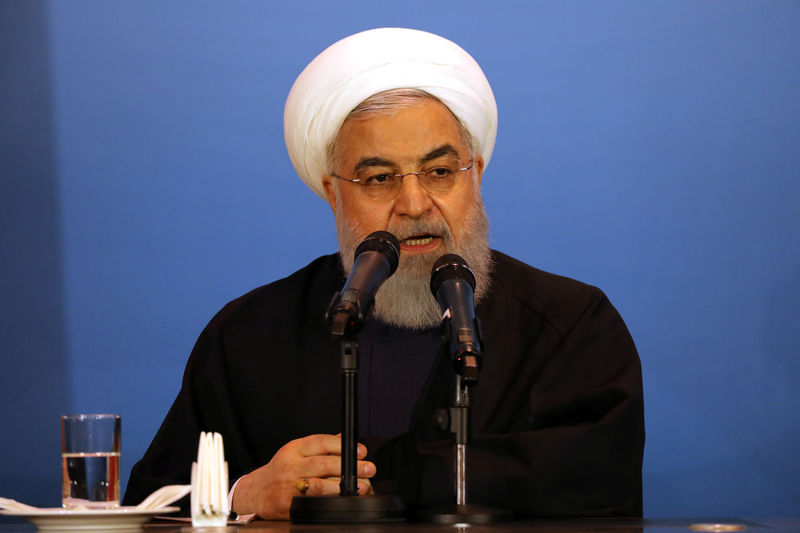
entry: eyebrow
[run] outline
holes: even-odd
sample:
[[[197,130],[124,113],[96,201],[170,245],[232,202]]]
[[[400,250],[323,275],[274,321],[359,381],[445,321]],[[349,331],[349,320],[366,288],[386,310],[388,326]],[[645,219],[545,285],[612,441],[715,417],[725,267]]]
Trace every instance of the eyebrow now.
[[[453,155],[457,157],[460,156],[458,152],[453,146],[449,144],[445,144],[432,150],[420,159],[420,163],[425,163],[446,155]]]
[[[369,167],[374,167],[378,166],[389,167],[395,166],[395,163],[389,160],[383,158],[377,157],[367,157],[359,160],[359,162],[355,165],[354,172],[356,174],[363,169]]]
[[[355,174],[362,170],[369,167],[395,167],[397,164],[390,160],[374,156],[372,157],[366,157],[359,160],[354,169]],[[432,150],[419,159],[419,163],[425,163],[439,158],[446,155],[450,155],[459,156],[458,152],[451,144],[445,144]]]

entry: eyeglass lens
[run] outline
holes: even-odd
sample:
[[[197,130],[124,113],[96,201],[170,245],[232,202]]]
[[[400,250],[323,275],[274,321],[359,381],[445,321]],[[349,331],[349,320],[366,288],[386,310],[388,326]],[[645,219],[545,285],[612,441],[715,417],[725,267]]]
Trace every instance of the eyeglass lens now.
[[[370,167],[359,172],[355,177],[369,195],[376,197],[392,197],[398,193],[406,176],[417,176],[420,185],[430,193],[439,194],[448,192],[453,189],[462,173],[472,168],[472,161],[465,164],[456,159],[445,158],[447,159],[438,159],[425,165],[419,172],[412,172],[398,175],[394,169],[382,167]]]

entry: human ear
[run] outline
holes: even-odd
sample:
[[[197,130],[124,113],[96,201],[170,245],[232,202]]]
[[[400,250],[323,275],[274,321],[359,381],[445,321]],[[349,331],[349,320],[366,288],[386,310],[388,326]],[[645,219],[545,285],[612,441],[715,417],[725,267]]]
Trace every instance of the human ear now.
[[[334,214],[336,214],[336,195],[335,186],[332,179],[328,174],[323,177],[322,183],[326,196],[328,202]]]
[[[482,175],[484,167],[484,161],[481,155],[476,155],[473,160],[474,169],[476,170],[478,188],[480,188],[482,180]]]

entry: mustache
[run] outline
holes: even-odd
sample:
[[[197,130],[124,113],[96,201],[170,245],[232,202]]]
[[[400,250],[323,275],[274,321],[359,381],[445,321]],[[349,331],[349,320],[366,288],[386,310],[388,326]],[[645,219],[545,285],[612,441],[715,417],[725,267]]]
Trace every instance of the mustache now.
[[[452,241],[452,235],[449,227],[442,219],[426,219],[395,223],[389,225],[386,230],[395,235],[401,241],[408,238],[417,236],[428,235],[440,237],[447,244]]]

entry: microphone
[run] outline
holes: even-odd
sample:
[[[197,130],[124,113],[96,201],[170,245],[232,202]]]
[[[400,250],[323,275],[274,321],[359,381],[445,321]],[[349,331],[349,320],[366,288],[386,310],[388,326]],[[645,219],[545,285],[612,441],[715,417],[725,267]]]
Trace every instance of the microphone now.
[[[325,315],[332,337],[352,336],[359,331],[374,305],[374,297],[382,284],[396,271],[399,262],[400,248],[398,239],[391,233],[384,231],[376,231],[367,236],[356,249],[354,262],[351,272],[342,289],[333,296]]]
[[[475,277],[463,258],[454,254],[446,254],[438,259],[432,269],[430,287],[443,312],[443,325],[450,356],[456,371],[467,384],[477,384],[482,354],[482,342],[479,321],[475,315],[474,302]]]

